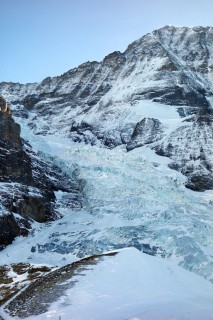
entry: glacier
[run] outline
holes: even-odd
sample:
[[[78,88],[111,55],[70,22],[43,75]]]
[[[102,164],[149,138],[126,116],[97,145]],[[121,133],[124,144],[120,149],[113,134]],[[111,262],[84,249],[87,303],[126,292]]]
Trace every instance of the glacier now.
[[[77,212],[69,208],[69,194],[61,191],[56,192],[58,204],[58,209],[62,217],[61,219],[43,224],[34,223],[33,233],[27,238],[17,238],[13,244],[0,253],[2,262],[6,264],[19,261],[20,252],[23,252],[22,260],[37,263],[55,265],[63,265],[76,259],[109,251],[129,247],[134,247],[143,252],[170,260],[183,267],[213,282],[213,236],[212,191],[195,192],[186,188],[184,184],[186,179],[182,174],[169,168],[167,164],[171,161],[169,158],[156,155],[154,151],[147,146],[140,147],[127,153],[125,146],[119,146],[111,150],[109,149],[82,143],[75,143],[60,135],[34,136],[22,119],[22,136],[30,142],[43,158],[51,157],[55,162],[67,175],[80,181],[80,186],[84,201],[83,206]],[[171,119],[170,123],[179,120]]]

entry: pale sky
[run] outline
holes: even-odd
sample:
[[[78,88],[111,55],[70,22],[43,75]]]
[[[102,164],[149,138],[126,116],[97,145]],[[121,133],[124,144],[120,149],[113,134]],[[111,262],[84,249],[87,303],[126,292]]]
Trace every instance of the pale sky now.
[[[147,33],[168,24],[179,26],[193,26],[198,25],[213,26],[213,0],[0,0],[0,26],[1,48],[0,52],[1,70],[0,81],[10,81],[23,83],[40,81],[49,76],[59,75],[84,62],[96,60],[100,61],[108,54],[117,50],[123,52],[130,43]]]

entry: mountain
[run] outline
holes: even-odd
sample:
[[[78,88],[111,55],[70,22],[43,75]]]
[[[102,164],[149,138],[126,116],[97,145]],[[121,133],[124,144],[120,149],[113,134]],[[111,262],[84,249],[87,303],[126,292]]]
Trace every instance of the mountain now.
[[[167,26],[144,36],[130,45],[124,53],[115,52],[105,57],[102,62],[87,62],[71,70],[59,77],[47,78],[40,83],[22,85],[13,83],[0,83],[0,91],[10,103],[16,116],[25,118],[29,126],[35,134],[44,135],[56,132],[60,132],[74,141],[96,144],[100,143],[111,148],[124,143],[128,150],[148,143],[158,154],[170,157],[174,161],[169,165],[188,177],[186,185],[193,190],[200,191],[213,188],[212,159],[212,130],[213,104],[212,100],[213,84],[213,27],[176,28],[171,26]],[[170,110],[176,110],[183,119],[177,124],[168,125],[159,118],[157,124],[154,117],[148,117],[148,130],[144,126],[146,115],[143,111],[143,103],[147,100],[160,104],[168,105]]]
[[[100,62],[87,62],[57,77],[47,78],[40,83],[0,83],[0,125],[1,162],[0,166],[1,192],[0,241],[2,250],[0,256],[3,265],[0,271],[2,276],[0,301],[6,302],[4,310],[24,297],[23,307],[31,303],[27,297],[32,287],[25,290],[25,281],[42,281],[43,273],[48,273],[45,279],[51,278],[53,268],[60,268],[57,274],[70,263],[83,258],[129,247],[133,247],[152,256],[156,264],[159,258],[164,258],[212,282],[213,278],[212,256],[213,222],[212,214],[213,162],[213,27],[179,27],[167,26],[146,35],[129,45],[125,52],[112,52]],[[145,270],[143,263],[137,252],[141,270]],[[20,291],[20,295],[12,299],[10,289],[14,295]],[[11,306],[10,315],[14,314]],[[169,267],[164,260],[167,271]]]

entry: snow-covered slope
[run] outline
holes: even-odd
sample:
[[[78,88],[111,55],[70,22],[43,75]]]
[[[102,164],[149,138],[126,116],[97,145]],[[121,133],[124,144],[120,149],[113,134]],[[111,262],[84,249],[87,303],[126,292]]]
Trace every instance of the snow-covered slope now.
[[[4,312],[0,313],[7,320],[12,319],[16,320],[23,318],[31,320],[58,319],[68,320],[72,319],[85,320],[158,320],[163,319],[186,320],[208,320],[212,319],[213,308],[212,304],[213,288],[211,284],[195,275],[180,268],[171,263],[140,253],[137,249],[129,248],[114,254],[88,259],[73,265],[69,265],[55,272],[55,278],[49,274],[41,280],[36,282],[7,305]]]

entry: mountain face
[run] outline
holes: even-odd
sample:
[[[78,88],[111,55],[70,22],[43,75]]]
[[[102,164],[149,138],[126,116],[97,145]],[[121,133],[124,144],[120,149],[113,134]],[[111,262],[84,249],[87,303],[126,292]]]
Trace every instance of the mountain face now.
[[[9,101],[16,117],[23,118],[36,135],[46,135],[59,132],[74,141],[92,144],[99,144],[111,148],[124,143],[129,151],[139,146],[148,145],[159,154],[173,159],[170,166],[187,176],[186,186],[194,190],[200,191],[213,188],[212,146],[213,136],[212,130],[213,116],[213,27],[176,28],[171,26],[167,26],[144,36],[130,45],[124,53],[115,52],[105,57],[102,62],[87,62],[75,68],[60,76],[46,79],[40,83],[22,85],[17,83],[0,83],[0,91]],[[143,112],[143,104],[148,100],[158,105],[167,105],[170,110],[176,109],[182,119],[179,124],[163,123],[160,113],[158,119]]]

